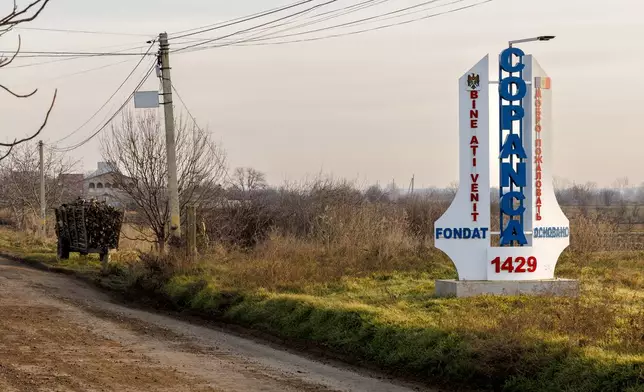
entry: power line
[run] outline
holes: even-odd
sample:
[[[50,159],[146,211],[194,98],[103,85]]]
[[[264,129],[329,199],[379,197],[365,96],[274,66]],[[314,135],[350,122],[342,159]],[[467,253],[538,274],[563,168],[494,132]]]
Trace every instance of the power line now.
[[[252,43],[259,41],[266,41],[274,39],[283,38],[284,36],[273,37],[258,39],[241,40],[235,43],[231,43],[204,47],[192,50],[191,52],[227,46],[264,46],[288,44],[294,43],[309,42],[360,34],[408,24],[460,11],[479,6],[493,1],[495,0],[486,0],[473,4],[436,13],[395,23],[392,23],[371,28],[348,32],[317,37],[285,41]],[[301,34],[305,34],[308,32],[304,32]]]
[[[182,104],[186,110],[188,114],[193,121],[196,127],[201,131],[201,128],[199,127],[195,117],[192,114],[190,110],[185,102],[176,88],[174,84],[173,83],[172,88],[173,90],[177,96],[177,97]]]
[[[232,36],[247,32],[269,25],[276,23],[281,21],[310,11],[338,1],[339,0],[330,0],[328,1],[311,7],[305,10],[294,13],[265,23],[241,30],[235,32],[224,36],[208,40],[201,43],[189,45],[178,49],[174,51],[175,53],[186,50],[192,48],[197,47],[219,40],[231,37]]]
[[[301,27],[319,23],[332,19],[333,19],[382,4],[392,0],[365,0],[365,1],[355,4],[313,15],[306,19],[314,19],[313,21],[307,22],[287,29],[279,30],[273,33],[290,30]],[[287,21],[274,26],[267,27],[263,29],[259,29],[256,33],[246,37],[241,40],[228,42],[225,44],[234,44],[240,42],[245,42],[250,38],[252,38],[263,32],[268,31],[294,23],[298,19],[297,17],[293,20]],[[214,39],[212,38],[208,38],[204,39],[192,39],[193,42],[203,42]]]
[[[273,26],[269,26],[264,28],[258,29],[252,29],[257,32],[247,37],[253,37],[265,31],[271,30],[275,28],[285,26],[294,23],[301,18],[306,15],[317,9],[316,7],[312,7],[301,13],[293,14],[284,18],[283,22]],[[202,42],[207,41],[214,38],[204,38],[200,39],[192,39],[193,42]],[[325,12],[326,13],[313,15],[308,17],[309,19],[318,16],[329,13]],[[388,0],[367,0],[367,2],[380,1],[390,1]]]
[[[126,63],[127,62],[133,61],[133,59],[124,60],[117,62],[108,64],[79,71],[72,73],[61,75],[53,78],[35,81],[34,84],[38,84],[45,83],[53,81],[88,73]]]
[[[263,41],[309,33],[319,31],[316,30],[274,37],[273,34],[291,30],[316,24],[350,14],[351,13],[382,4],[390,0],[369,0],[337,10],[329,11],[315,16],[321,16],[333,13],[336,14],[280,30],[254,38],[257,34],[252,35],[239,40],[227,43],[223,45],[212,46],[214,47],[227,46],[236,45],[240,43]],[[352,21],[341,25],[331,26],[318,30],[326,30],[339,27],[344,27],[344,25],[360,25],[376,19],[382,18],[386,16],[432,3],[443,0],[433,0],[424,3],[371,17]],[[453,3],[440,4],[438,7],[449,5]],[[394,17],[401,17],[408,14],[402,14]],[[466,0],[458,0],[454,2],[461,2]],[[381,19],[387,20],[393,17]],[[429,10],[425,8],[423,11]],[[263,30],[270,30],[271,28]]]
[[[285,6],[265,11],[245,17],[239,18],[235,20],[230,21],[208,26],[203,26],[205,27],[200,29],[198,28],[193,30],[199,30],[193,32],[183,34],[179,33],[174,34],[180,34],[171,38],[172,39],[178,39],[211,31],[231,26],[260,18],[281,12],[290,9],[297,7],[304,4],[311,2],[315,0],[302,0],[295,3]]]
[[[83,30],[63,29],[47,28],[25,27],[19,26],[14,29],[28,30],[52,32],[69,33],[87,34],[98,35],[104,35],[125,36],[150,37],[154,37],[156,34],[145,34],[127,33],[115,32],[97,31]]]
[[[290,27],[291,28],[280,30],[285,31],[320,23],[326,21],[337,18],[359,11],[386,3],[391,0],[367,0],[350,6],[344,7],[340,9],[333,10],[318,14],[313,17],[308,18],[312,19],[316,16],[318,19],[298,25]],[[319,18],[323,16],[323,18]],[[276,33],[281,31],[277,31]]]
[[[74,131],[68,135],[54,143],[55,144],[59,143],[67,139],[79,131],[84,127],[102,111],[116,95],[133,75],[144,60],[151,50],[155,43],[154,41],[148,49],[125,79],[119,86],[116,90],[98,110],[84,123]]]
[[[16,57],[24,58],[45,57],[92,57],[115,56],[141,56],[141,53],[123,53],[127,50],[122,51],[104,52],[83,52],[61,51],[20,51]],[[7,50],[0,50],[0,52],[12,52]],[[132,48],[131,50],[137,48]]]
[[[208,25],[190,29],[171,33],[169,35],[173,36],[174,35],[180,35],[186,33],[204,29],[212,27],[216,27],[233,22],[239,21],[246,18],[257,16],[264,13],[273,11],[281,8],[280,6],[275,8],[248,15],[225,21],[220,22],[213,24]],[[176,38],[170,38],[175,40]]]
[[[7,67],[7,69],[14,69],[30,67],[43,65],[66,61],[74,60],[78,59],[87,58],[85,57],[67,57],[56,60],[44,61],[41,62],[18,65]]]
[[[447,6],[452,5],[466,1],[467,0],[454,0],[447,3],[440,4],[425,8],[408,12],[402,14],[389,16],[378,20],[380,22],[395,19],[401,18],[407,16],[424,12],[434,9],[441,8]],[[356,26],[368,24],[374,21],[365,21],[367,22],[362,22],[355,25]]]
[[[330,30],[337,28],[341,28],[360,25],[375,21],[380,21],[405,16],[403,15],[408,15],[403,12],[439,2],[440,0],[430,0],[415,5],[399,9],[382,14],[331,26],[297,33],[287,34],[279,36],[265,36],[268,38],[249,40],[249,42],[261,41],[292,37]],[[437,6],[426,8],[419,12],[423,12],[431,9],[445,6],[464,1],[466,0],[457,0],[453,2],[444,4],[440,4]],[[395,15],[400,13],[404,13],[400,15]]]
[[[205,131],[201,128],[197,122],[196,118],[195,118],[187,105],[176,88],[174,84],[172,84],[172,88],[177,97],[182,104],[189,116],[193,120],[194,125],[202,136],[205,136]],[[218,154],[211,143],[207,143],[209,149],[213,156],[217,156]],[[228,177],[227,173],[223,174]],[[194,132],[193,135],[194,137]]]
[[[30,67],[43,65],[79,59],[91,58],[96,57],[102,57],[100,56],[88,56],[60,57],[51,55],[53,56],[40,56],[38,57],[54,58],[54,60],[45,61],[34,63],[25,64],[19,65],[13,65],[4,69],[13,69]],[[110,53],[118,53],[145,48],[145,46],[140,46],[136,47],[131,47],[124,49],[113,51]],[[113,45],[101,48],[111,48],[120,46],[124,46],[124,44],[119,45]],[[21,57],[19,52],[17,57]]]
[[[109,124],[125,107],[131,100],[140,87],[145,83],[156,67],[155,63],[147,72],[143,78],[128,97],[114,114],[96,131],[90,136],[84,140],[74,145],[62,148],[54,148],[52,149],[58,152],[69,152],[78,148],[84,145],[90,141],[106,128]]]
[[[407,11],[436,3],[444,0],[430,0],[415,5],[399,9],[382,14],[335,25],[313,30],[285,35],[272,37],[271,39],[284,38],[300,35],[330,30],[329,29],[346,27],[355,25],[359,25],[378,20],[387,20],[391,18],[384,18],[394,16],[394,18],[408,14],[399,15],[394,15]],[[450,3],[440,4],[437,6],[424,9],[419,12],[423,12],[433,8],[437,8],[464,1],[466,0],[457,0]],[[313,21],[309,23],[303,24],[275,32],[276,33],[296,29],[294,28],[304,27],[315,23]]]

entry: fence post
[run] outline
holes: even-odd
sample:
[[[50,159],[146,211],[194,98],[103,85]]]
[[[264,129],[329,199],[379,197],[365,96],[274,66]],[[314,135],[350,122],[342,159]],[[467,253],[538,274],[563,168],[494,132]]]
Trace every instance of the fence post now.
[[[191,262],[195,261],[197,253],[197,240],[196,242],[197,234],[197,230],[196,207],[193,205],[189,205],[187,209],[188,210],[187,219],[187,238],[188,256]]]

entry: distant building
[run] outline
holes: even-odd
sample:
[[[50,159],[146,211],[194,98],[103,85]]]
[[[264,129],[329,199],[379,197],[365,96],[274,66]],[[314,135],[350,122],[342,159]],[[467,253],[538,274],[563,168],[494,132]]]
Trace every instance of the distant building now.
[[[85,195],[84,186],[84,174],[61,174],[58,179],[58,184],[61,190],[61,203],[68,203],[73,201]]]
[[[121,174],[114,163],[108,162],[99,162],[97,170],[85,177],[83,182],[84,194],[86,198],[90,198],[106,202],[107,204],[117,208],[125,208],[129,202],[129,196],[121,189],[121,184],[133,181],[132,179]]]

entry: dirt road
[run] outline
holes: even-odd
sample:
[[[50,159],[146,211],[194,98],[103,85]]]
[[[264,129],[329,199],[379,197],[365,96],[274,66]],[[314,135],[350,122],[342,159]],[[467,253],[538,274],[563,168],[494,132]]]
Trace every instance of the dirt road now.
[[[419,389],[398,385],[305,358],[218,330],[195,325],[164,316],[126,307],[113,302],[106,296],[83,283],[68,277],[40,271],[0,258],[0,391],[66,391],[88,392],[93,391],[150,391],[285,392],[305,391],[408,392]]]

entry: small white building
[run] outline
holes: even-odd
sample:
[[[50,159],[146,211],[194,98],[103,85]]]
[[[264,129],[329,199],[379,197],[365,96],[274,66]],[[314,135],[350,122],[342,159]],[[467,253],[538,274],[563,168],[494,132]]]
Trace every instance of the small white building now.
[[[121,184],[131,181],[131,179],[122,175],[118,170],[115,164],[108,162],[99,162],[97,170],[85,177],[83,185],[85,194],[87,198],[94,199],[105,202],[109,205],[118,208],[124,208],[128,202],[129,198],[127,194],[121,189]],[[127,181],[123,181],[124,177]]]

